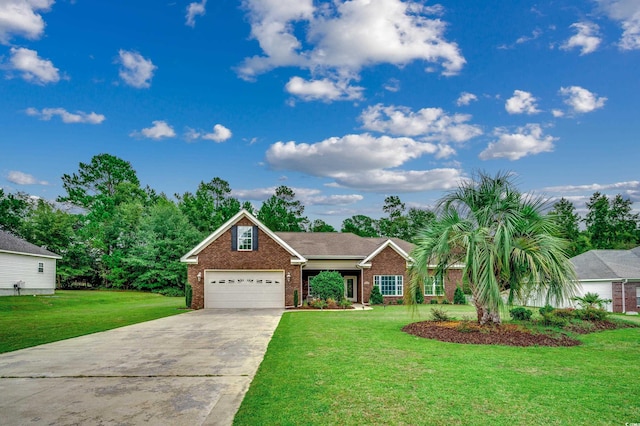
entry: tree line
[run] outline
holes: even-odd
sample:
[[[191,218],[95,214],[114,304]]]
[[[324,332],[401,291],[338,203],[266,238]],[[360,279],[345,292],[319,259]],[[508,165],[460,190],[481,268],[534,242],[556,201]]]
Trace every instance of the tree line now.
[[[44,247],[62,256],[58,263],[57,278],[59,287],[68,287],[80,282],[108,288],[133,289],[181,295],[186,281],[186,266],[178,261],[180,257],[242,209],[248,210],[273,231],[304,232],[337,232],[334,227],[320,219],[310,220],[304,215],[305,207],[291,188],[282,185],[256,209],[249,201],[241,201],[233,196],[229,183],[218,177],[200,183],[194,192],[187,192],[169,197],[148,187],[142,187],[135,171],[129,162],[109,154],[95,155],[88,163],[80,163],[76,173],[62,175],[64,194],[52,202],[23,193],[8,193],[0,188],[0,228],[13,233],[36,245]],[[640,243],[639,216],[631,211],[631,202],[619,195],[612,200],[597,192],[587,204],[589,211],[585,219],[581,219],[570,201],[561,199],[550,213],[558,223],[561,235],[569,240],[571,256],[592,248],[628,248]],[[350,232],[363,237],[395,237],[414,242],[420,230],[428,227],[437,217],[432,210],[408,207],[396,196],[389,196],[384,199],[383,217],[375,219],[365,215],[355,215],[342,221],[341,232]],[[580,229],[581,220],[585,222],[585,229]]]

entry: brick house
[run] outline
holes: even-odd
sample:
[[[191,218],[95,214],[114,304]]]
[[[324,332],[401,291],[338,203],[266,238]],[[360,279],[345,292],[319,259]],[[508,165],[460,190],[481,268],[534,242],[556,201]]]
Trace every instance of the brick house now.
[[[188,264],[188,281],[193,288],[192,308],[275,308],[294,307],[294,291],[298,292],[299,305],[309,294],[309,282],[312,277],[325,270],[337,271],[344,277],[345,297],[356,303],[368,303],[373,286],[378,286],[386,302],[402,298],[408,281],[407,269],[412,261],[410,254],[414,246],[406,241],[394,238],[365,238],[349,233],[311,233],[273,232],[247,211],[242,210],[182,257],[181,261]],[[438,296],[452,300],[454,291],[461,279],[461,268],[449,269],[443,285],[435,279],[425,286],[425,301]]]

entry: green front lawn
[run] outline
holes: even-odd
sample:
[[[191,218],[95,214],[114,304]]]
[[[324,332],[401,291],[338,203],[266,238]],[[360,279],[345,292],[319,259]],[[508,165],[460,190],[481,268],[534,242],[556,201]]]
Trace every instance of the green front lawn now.
[[[152,293],[109,291],[57,291],[53,296],[14,296],[0,297],[0,353],[6,352],[115,328],[185,312],[179,309],[185,306],[185,297],[166,297]]]
[[[291,312],[284,315],[271,341],[268,350],[234,421],[235,425],[352,424],[463,425],[476,424],[507,425],[620,424],[640,422],[640,400],[638,396],[638,380],[640,376],[640,331],[636,328],[615,330],[580,336],[581,346],[556,348],[465,345],[446,343],[414,337],[399,331],[407,323],[428,319],[431,305],[420,306],[420,316],[413,319],[405,306],[395,306],[367,311],[323,312]],[[453,316],[474,315],[472,306],[437,306],[452,311]]]

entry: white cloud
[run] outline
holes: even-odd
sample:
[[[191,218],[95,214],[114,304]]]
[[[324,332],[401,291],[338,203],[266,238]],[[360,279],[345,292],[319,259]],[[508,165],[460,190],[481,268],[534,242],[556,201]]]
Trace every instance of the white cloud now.
[[[7,176],[7,180],[15,184],[22,185],[31,185],[35,184],[42,185],[48,185],[50,184],[46,181],[39,180],[33,176],[33,175],[18,171],[10,171]]]
[[[424,140],[446,142],[464,142],[483,133],[479,126],[467,124],[472,116],[465,114],[448,114],[440,108],[424,108],[414,112],[407,107],[397,106],[385,106],[378,104],[365,109],[360,115],[360,119],[363,123],[363,129],[403,136],[421,136]]]
[[[519,38],[516,40],[516,44],[521,44],[526,43],[530,41],[532,41],[538,38],[542,35],[542,31],[540,29],[536,29],[534,30],[533,30],[530,36],[523,36]]]
[[[119,75],[125,83],[133,87],[140,88],[146,88],[150,87],[154,72],[157,68],[150,59],[146,59],[136,52],[123,50],[119,50],[119,62],[121,66],[119,71]]]
[[[354,86],[349,86],[348,80],[336,81],[332,81],[327,78],[316,80],[305,80],[297,76],[293,76],[285,86],[287,92],[300,98],[306,101],[321,100],[325,101],[348,100],[356,100],[362,98],[362,87]]]
[[[505,158],[514,161],[529,155],[533,155],[545,152],[551,152],[554,148],[554,142],[557,138],[550,136],[544,136],[542,128],[539,124],[529,124],[523,127],[518,128],[516,133],[509,133],[504,129],[496,129],[494,132],[498,138],[496,141],[489,143],[488,147],[480,153],[479,158],[483,160]]]
[[[537,109],[536,101],[538,100],[530,93],[525,91],[515,90],[513,96],[506,101],[505,106],[506,111],[510,114],[522,114],[524,113],[529,115],[538,113],[541,111]]]
[[[73,113],[67,111],[63,108],[45,108],[40,111],[34,108],[27,108],[26,113],[31,116],[37,116],[42,120],[49,121],[54,116],[59,116],[64,123],[77,123],[100,124],[107,118],[104,115],[95,113],[96,112],[86,113],[80,110]]]
[[[226,141],[232,137],[232,133],[229,129],[224,126],[220,124],[216,124],[213,128],[213,132],[208,133],[192,129],[188,129],[188,130],[185,136],[188,141],[194,141],[198,139],[211,140],[218,143]]]
[[[323,74],[328,71],[344,77],[353,77],[364,67],[382,63],[388,63],[402,66],[417,59],[441,65],[446,76],[458,73],[466,62],[456,43],[445,41],[444,34],[447,25],[440,19],[431,17],[442,13],[442,7],[426,7],[421,2],[394,0],[380,0],[373,2],[366,0],[340,1],[324,3],[315,8],[312,0],[245,0],[244,5],[248,12],[251,28],[251,37],[257,40],[264,55],[247,58],[237,70],[242,78],[249,79],[276,67],[295,66]],[[297,36],[303,33],[306,37],[306,50]]]
[[[462,92],[456,102],[457,106],[464,106],[468,105],[473,101],[477,101],[478,98],[475,94],[467,92]]]
[[[394,93],[399,91],[400,89],[400,81],[394,78],[390,78],[383,86],[384,89],[390,92]]]
[[[203,0],[200,2],[193,2],[188,5],[186,11],[187,11],[186,16],[186,25],[188,26],[195,27],[195,20],[196,16],[204,16],[206,12],[206,6],[207,0]]]
[[[134,137],[144,137],[156,140],[159,140],[163,138],[169,138],[177,136],[174,130],[167,122],[161,120],[152,121],[153,126],[148,128],[144,128],[140,131],[135,131],[129,134]]]
[[[50,60],[40,58],[36,51],[24,48],[17,48],[11,47],[10,52],[11,56],[9,61],[11,68],[21,73],[23,80],[41,85],[58,82],[60,79],[59,71]]]
[[[352,188],[370,192],[395,193],[418,192],[434,190],[447,190],[455,188],[464,179],[459,169],[441,168],[428,170],[374,170],[361,173],[343,173],[334,177],[337,185],[335,186]]]
[[[328,205],[337,206],[353,204],[365,198],[361,194],[334,195],[323,195],[320,189],[312,188],[308,188],[292,187],[292,189],[298,199],[306,206],[319,205]],[[265,188],[243,189],[232,191],[232,195],[237,198],[246,200],[263,201],[274,195],[277,187],[267,187]]]
[[[635,50],[640,49],[640,2],[637,0],[596,0],[606,15],[611,19],[620,22],[623,32],[619,44],[620,49],[625,50]]]
[[[585,55],[594,52],[599,46],[601,42],[601,38],[598,36],[599,32],[599,27],[595,23],[587,22],[580,22],[570,25],[578,32],[568,39],[560,48],[564,50],[570,50],[577,47],[582,49],[580,55]]]
[[[587,113],[603,107],[607,99],[606,97],[598,97],[597,94],[593,93],[588,90],[578,86],[573,86],[569,87],[562,87],[559,92],[563,96],[565,97],[564,103],[571,107],[572,111],[575,113]]]
[[[601,191],[608,191],[612,190],[616,191],[627,190],[636,190],[640,189],[640,181],[623,181],[625,182],[620,182],[608,184],[597,184],[597,183],[582,185],[572,185],[556,186],[543,188],[543,191],[550,192],[557,192],[561,193],[566,192],[582,192],[587,191],[592,192]]]
[[[559,118],[564,116],[565,114],[562,110],[556,109],[551,110],[552,114],[555,118]]]
[[[347,195],[309,195],[303,198],[304,204],[307,205],[326,205],[335,206],[348,205],[353,204],[360,201],[364,199],[363,195],[355,194],[349,194]]]
[[[8,44],[13,35],[19,35],[31,40],[38,39],[43,34],[45,25],[44,21],[38,11],[47,12],[53,4],[55,0],[2,0],[0,3],[0,44]]]

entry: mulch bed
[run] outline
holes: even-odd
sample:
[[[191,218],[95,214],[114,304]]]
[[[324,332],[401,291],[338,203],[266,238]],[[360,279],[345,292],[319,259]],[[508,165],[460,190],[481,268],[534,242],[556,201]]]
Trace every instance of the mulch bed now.
[[[554,335],[533,333],[525,328],[514,324],[503,324],[496,326],[481,326],[475,323],[456,321],[441,322],[429,321],[423,321],[410,324],[404,327],[401,331],[417,336],[447,342],[469,344],[500,345],[525,347],[530,346],[550,346],[554,347],[565,346],[574,346],[581,345],[580,341],[562,334]]]

